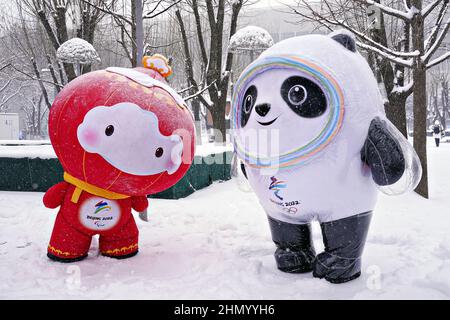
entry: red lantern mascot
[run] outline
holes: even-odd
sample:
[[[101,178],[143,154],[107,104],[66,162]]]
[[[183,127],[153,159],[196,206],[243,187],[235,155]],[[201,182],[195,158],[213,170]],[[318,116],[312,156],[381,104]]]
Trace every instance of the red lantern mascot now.
[[[82,75],[71,82],[56,97],[49,115],[49,131],[51,142],[64,170],[64,181],[50,188],[45,195],[43,201],[46,207],[53,208],[60,206],[48,248],[48,257],[54,260],[65,262],[79,261],[87,256],[92,236],[99,234],[99,247],[102,255],[117,258],[133,257],[138,251],[138,230],[130,209],[142,212],[148,207],[147,195],[167,189],[181,179],[188,169],[194,156],[195,140],[193,119],[183,100],[167,83],[165,78],[172,73],[165,56],[155,55],[143,59],[144,68],[111,68]]]

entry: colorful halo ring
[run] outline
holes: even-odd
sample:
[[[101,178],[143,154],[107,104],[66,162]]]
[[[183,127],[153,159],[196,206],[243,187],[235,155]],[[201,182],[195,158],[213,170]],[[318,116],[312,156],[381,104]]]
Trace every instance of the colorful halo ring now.
[[[327,146],[337,134],[341,128],[344,117],[344,93],[333,76],[322,67],[308,59],[299,56],[291,55],[278,55],[265,57],[257,60],[246,68],[241,75],[236,84],[232,100],[232,116],[231,123],[234,148],[238,156],[247,164],[252,167],[273,169],[284,168],[288,168],[305,164]],[[290,151],[279,155],[263,158],[248,152],[241,143],[239,137],[239,132],[241,121],[241,108],[243,96],[248,84],[257,76],[263,72],[272,69],[296,69],[301,71],[302,75],[317,84],[325,93],[330,110],[327,123],[324,128],[316,137],[306,144]]]

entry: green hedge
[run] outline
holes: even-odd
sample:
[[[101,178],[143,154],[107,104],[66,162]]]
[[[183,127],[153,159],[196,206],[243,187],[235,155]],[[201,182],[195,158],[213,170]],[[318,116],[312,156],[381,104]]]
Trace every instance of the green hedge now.
[[[0,158],[0,190],[5,191],[33,191],[44,192],[53,185],[62,181],[63,170],[57,158],[50,159],[30,158]],[[192,165],[184,177],[174,186],[160,193],[153,195],[150,197],[168,199],[176,199],[185,197],[198,190],[210,185],[213,181],[230,179],[230,167],[232,152],[225,152],[223,153],[214,154],[204,157],[196,156]]]

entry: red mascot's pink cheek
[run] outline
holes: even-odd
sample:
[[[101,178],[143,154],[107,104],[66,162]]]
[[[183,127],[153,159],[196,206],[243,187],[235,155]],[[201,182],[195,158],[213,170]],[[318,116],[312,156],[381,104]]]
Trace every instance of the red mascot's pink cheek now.
[[[81,134],[82,141],[80,141],[82,145],[86,144],[87,145],[93,147],[96,145],[99,139],[99,138],[95,130],[88,128],[84,129],[82,129]]]

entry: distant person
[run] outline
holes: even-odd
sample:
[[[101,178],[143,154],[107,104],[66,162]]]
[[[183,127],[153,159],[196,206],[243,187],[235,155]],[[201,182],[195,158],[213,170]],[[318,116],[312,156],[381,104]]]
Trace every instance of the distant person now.
[[[24,140],[25,138],[24,132],[25,131],[21,130],[19,132],[19,140]]]
[[[441,138],[443,136],[443,132],[444,132],[443,128],[440,123],[439,120],[436,120],[434,124],[432,129],[434,138],[435,139],[436,147],[439,147]]]

